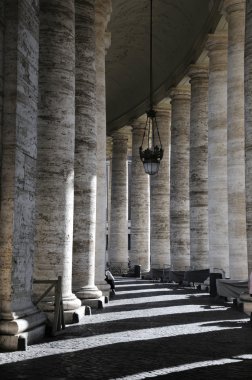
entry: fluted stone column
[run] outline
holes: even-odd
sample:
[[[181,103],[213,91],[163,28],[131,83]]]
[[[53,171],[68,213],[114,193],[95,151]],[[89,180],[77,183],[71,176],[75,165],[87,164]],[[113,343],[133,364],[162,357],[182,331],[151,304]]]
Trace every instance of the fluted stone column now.
[[[190,123],[190,181],[189,185],[190,193],[190,267],[196,269],[205,269],[209,268],[208,248],[208,67],[197,65],[190,65],[189,72],[191,87],[191,100]]]
[[[189,143],[190,121],[190,87],[188,86],[173,88],[170,93],[172,109],[171,128],[171,153],[170,176],[170,233],[171,265],[174,270],[186,270],[190,265],[190,225],[189,202]]]
[[[252,2],[247,0],[246,5],[246,15],[245,42],[245,82],[244,80],[245,88],[245,164],[246,186],[246,208],[247,230],[247,237],[248,259],[248,267],[249,275],[252,271]]]
[[[215,267],[224,270],[228,278],[229,274],[229,255],[228,232],[228,206],[227,183],[227,34],[215,34],[209,36],[207,44],[209,59],[209,82],[208,105],[208,180],[208,204],[209,212],[208,216],[209,228],[209,256],[210,270],[213,271]]]
[[[119,131],[113,134],[112,170],[111,195],[111,214],[110,219],[109,242],[108,258],[111,265],[112,270],[119,268],[123,271],[127,271],[128,265],[128,182],[127,142],[128,138],[126,133]]]
[[[110,43],[110,33],[105,31],[108,23],[111,11],[111,0],[96,0],[96,7],[95,23],[96,27],[96,97],[97,109],[96,113],[97,129],[97,188],[96,211],[96,241],[95,264],[95,282],[98,288],[103,291],[103,294],[108,294],[110,287],[104,279],[105,277],[106,255],[106,209],[107,202],[106,179],[106,104],[105,81],[105,57],[106,51],[109,47]]]
[[[158,174],[150,177],[150,239],[151,261],[151,268],[163,268],[170,265],[170,177],[170,136],[171,110],[170,101],[166,99],[154,107],[157,112],[156,117],[164,154],[163,158],[161,162]]]
[[[227,147],[228,189],[229,253],[230,279],[243,280],[248,279],[247,245],[246,226],[245,178],[245,145],[244,137],[245,133],[244,120],[244,46],[245,24],[245,0],[224,0],[224,10],[228,24],[228,53],[227,106],[228,118]]]
[[[91,304],[91,300],[100,298],[102,294],[95,285],[95,248],[96,226],[96,183],[97,157],[96,153],[97,145],[96,111],[96,81],[95,58],[95,0],[75,0],[75,30],[76,34],[75,39],[76,56],[75,95],[76,99],[75,114],[76,119],[75,124],[75,161],[74,166],[75,170],[74,193],[74,228],[73,251],[73,287],[76,295],[82,300],[82,304]]]
[[[146,120],[146,115],[145,115],[135,120],[132,124],[132,159],[131,182],[131,249],[129,252],[129,257],[131,266],[137,265],[141,265],[141,272],[149,272],[150,268],[150,200],[149,177],[145,172],[139,154],[139,147],[141,146]]]
[[[58,276],[62,276],[62,289],[64,308],[65,312],[71,316],[73,311],[80,307],[81,303],[72,292],[72,254],[73,232],[74,182],[74,146],[75,124],[75,61],[74,0],[40,0],[40,9],[39,96],[38,135],[37,185],[36,200],[36,239],[35,262],[34,270],[36,280],[55,280]],[[41,295],[42,287],[37,285],[34,289],[36,297]],[[43,306],[45,310],[51,310],[50,303],[45,302]]]
[[[0,65],[1,69],[4,69],[4,76],[0,75],[0,81],[1,91],[4,87],[2,138],[1,145],[2,149],[1,160],[2,165],[1,178],[0,237],[0,350],[17,350],[19,345],[19,338],[26,339],[29,345],[44,336],[46,317],[32,304],[32,285],[34,242],[35,193],[36,179],[37,108],[38,96],[38,73],[39,39],[38,1],[26,0],[20,8],[19,2],[5,2],[5,36],[4,45],[0,45],[4,58],[4,67]],[[19,32],[25,29],[25,33]]]

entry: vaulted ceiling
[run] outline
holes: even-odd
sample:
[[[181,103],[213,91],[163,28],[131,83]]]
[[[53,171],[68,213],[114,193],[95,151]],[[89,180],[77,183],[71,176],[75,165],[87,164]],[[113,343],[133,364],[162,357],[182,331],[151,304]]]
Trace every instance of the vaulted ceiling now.
[[[111,33],[111,46],[106,57],[106,88],[108,133],[129,123],[131,119],[142,115],[148,107],[149,87],[149,35],[150,13],[150,0],[112,0],[113,9],[108,29]],[[219,11],[221,0],[153,0],[153,65],[154,101],[158,102],[166,96],[169,88],[179,82],[185,74],[189,64],[195,62],[203,49],[208,33],[214,32],[221,15]]]

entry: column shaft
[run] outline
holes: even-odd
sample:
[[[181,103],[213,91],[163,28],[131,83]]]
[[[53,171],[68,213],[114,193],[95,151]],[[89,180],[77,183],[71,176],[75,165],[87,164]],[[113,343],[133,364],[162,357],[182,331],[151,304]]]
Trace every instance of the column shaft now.
[[[80,301],[72,294],[72,254],[73,232],[74,172],[74,166],[75,88],[74,74],[75,70],[74,9],[74,0],[40,0],[40,36],[39,69],[39,92],[38,139],[36,218],[35,278],[54,280],[60,275],[62,279],[62,288],[64,307],[65,311],[77,309],[80,305]],[[41,296],[42,286],[35,286],[35,296]],[[50,304],[44,303],[45,310],[50,309]]]
[[[150,177],[150,239],[151,261],[151,268],[163,268],[170,265],[170,177],[170,119],[171,115],[170,108],[170,102],[165,99],[162,103],[155,107],[157,123],[160,134],[163,150],[164,148],[164,155],[160,165],[158,174]]]
[[[229,257],[228,234],[228,205],[227,182],[227,35],[217,34],[210,35],[207,44],[209,59],[209,82],[208,105],[208,178],[208,184],[209,212],[208,216],[209,228],[209,254],[210,270],[213,271],[215,267],[224,270],[227,275],[229,275]]]
[[[149,177],[145,172],[139,156],[139,147],[141,146],[146,119],[146,115],[134,121],[132,125],[132,155],[131,188],[131,250],[129,251],[129,255],[131,266],[137,265],[141,265],[141,272],[149,272],[150,268],[150,200]]]
[[[45,317],[35,307],[31,301],[34,246],[35,187],[36,183],[37,104],[38,100],[38,76],[39,36],[38,2],[28,0],[24,2],[5,2],[5,36],[4,45],[0,46],[4,59],[4,67],[0,65],[4,72],[4,76],[0,75],[0,80],[1,91],[4,87],[1,165],[2,167],[1,176],[0,267],[0,348],[8,350],[18,350],[18,340],[20,335],[27,339],[28,344],[43,337],[45,328]],[[26,33],[21,33],[24,29]],[[2,90],[0,95],[2,99]]]
[[[105,276],[106,256],[106,207],[107,203],[106,168],[106,104],[105,81],[105,60],[106,50],[109,46],[110,38],[110,33],[106,32],[107,23],[108,23],[111,10],[111,1],[97,0],[96,3],[96,14],[95,18],[96,26],[96,97],[97,109],[96,113],[97,129],[97,188],[96,211],[96,241],[95,264],[96,271],[95,274],[95,281],[97,286],[102,290],[105,288],[109,288],[108,284],[104,281]]]
[[[189,87],[178,87],[171,91],[172,107],[171,130],[171,154],[170,177],[170,233],[171,255],[171,265],[174,270],[186,270],[190,265],[190,225],[189,202],[189,143],[190,121],[190,88]]]
[[[252,4],[251,0],[246,2],[245,43],[245,111],[245,163],[246,185],[246,208],[247,230],[247,237],[248,259],[248,267],[249,275],[252,271]]]
[[[191,101],[190,124],[190,213],[190,267],[196,269],[204,269],[209,268],[208,249],[208,68],[196,65],[191,65],[189,71],[191,87]]]
[[[95,247],[96,225],[96,182],[97,158],[96,154],[97,146],[96,107],[96,82],[95,59],[95,0],[75,0],[75,31],[76,35],[75,40],[76,55],[75,94],[76,99],[75,112],[75,157],[74,166],[75,170],[74,193],[74,230],[73,253],[73,285],[75,293],[80,299],[95,299],[100,298],[101,293],[94,284],[95,280]]]
[[[230,275],[231,279],[243,280],[248,278],[247,246],[246,225],[245,181],[245,142],[244,138],[245,134],[244,121],[244,46],[245,24],[245,0],[224,0],[224,9],[228,23],[228,63],[227,96],[228,128],[227,137],[228,141],[227,150],[228,190],[228,205],[229,253]]]
[[[112,171],[111,194],[111,213],[110,222],[109,249],[108,256],[112,271],[116,270],[127,271],[128,265],[128,179],[127,172],[128,174],[127,149],[127,137],[122,133],[118,132],[113,135]]]

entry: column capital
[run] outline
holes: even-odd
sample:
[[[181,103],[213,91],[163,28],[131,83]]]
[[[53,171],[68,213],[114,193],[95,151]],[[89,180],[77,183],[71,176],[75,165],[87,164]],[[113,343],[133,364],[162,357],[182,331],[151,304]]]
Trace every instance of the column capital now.
[[[222,12],[228,21],[228,19],[229,15],[234,12],[245,12],[246,4],[246,0],[225,0],[223,1]]]
[[[215,51],[218,50],[227,50],[228,42],[228,37],[227,33],[217,33],[213,34],[209,34],[208,36],[208,39],[206,44],[206,48],[208,51],[208,57],[210,53]]]
[[[112,157],[113,142],[113,138],[109,136],[107,136],[106,139],[106,157],[107,159],[111,159]]]
[[[106,31],[104,37],[105,53],[106,54],[109,49],[111,45],[111,32]]]
[[[192,64],[189,66],[188,75],[191,79],[190,82],[190,84],[193,79],[204,79],[208,80],[209,71],[208,66],[204,65]]]
[[[135,133],[137,131],[141,131],[141,134],[144,129],[146,124],[147,118],[146,112],[145,114],[144,114],[137,118],[132,120],[131,124],[132,128],[132,132]]]
[[[190,100],[191,96],[191,91],[189,86],[179,86],[177,87],[172,87],[169,92],[169,95],[171,99],[171,103],[175,100]]]
[[[108,22],[109,22],[112,11],[112,1],[110,0],[96,0],[95,3],[96,3],[95,7],[96,13],[96,23],[97,27],[101,27],[103,30],[104,33],[106,29]]]
[[[165,114],[166,115],[171,113],[171,104],[170,106],[171,101],[170,97],[166,97],[168,98],[165,98],[160,102],[158,104],[154,105],[154,108],[157,113],[157,117],[163,114]]]
[[[124,142],[123,141],[127,143],[128,139],[128,135],[129,133],[130,132],[121,130],[117,130],[113,132],[112,132],[111,136],[113,140],[113,142],[116,141],[120,141]]]

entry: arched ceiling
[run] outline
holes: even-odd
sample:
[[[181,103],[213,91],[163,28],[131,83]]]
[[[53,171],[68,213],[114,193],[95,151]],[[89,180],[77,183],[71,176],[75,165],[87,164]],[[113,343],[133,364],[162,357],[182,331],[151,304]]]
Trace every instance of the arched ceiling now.
[[[150,0],[112,0],[112,13],[108,28],[111,33],[111,44],[106,57],[106,84],[107,118],[107,133],[110,134],[114,130],[126,125],[131,119],[142,115],[148,107],[149,89],[149,30]],[[208,33],[213,32],[220,18],[219,7],[222,0],[153,0],[153,65],[154,101],[158,102],[166,96],[168,90],[172,85],[176,85],[183,77],[189,64],[195,62],[201,52]]]

